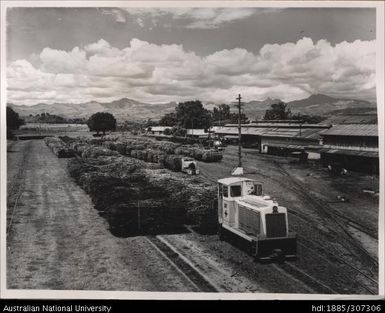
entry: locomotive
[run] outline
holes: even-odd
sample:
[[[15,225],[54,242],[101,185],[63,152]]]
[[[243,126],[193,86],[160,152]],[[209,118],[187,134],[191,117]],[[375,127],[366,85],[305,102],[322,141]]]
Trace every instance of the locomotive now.
[[[296,233],[289,231],[287,208],[281,206],[269,196],[263,194],[262,184],[254,180],[244,177],[233,177],[235,176],[218,180],[218,211],[219,233],[220,239],[224,239],[229,234],[242,238],[242,241],[248,242],[252,255],[259,261],[295,259],[297,251],[297,244]]]

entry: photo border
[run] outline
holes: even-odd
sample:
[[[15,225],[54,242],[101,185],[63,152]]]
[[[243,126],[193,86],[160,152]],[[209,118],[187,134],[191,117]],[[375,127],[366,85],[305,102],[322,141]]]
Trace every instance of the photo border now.
[[[385,265],[384,238],[384,154],[384,73],[384,2],[380,1],[50,1],[9,1],[1,1],[1,87],[0,126],[1,184],[0,189],[1,217],[1,242],[0,297],[8,299],[150,299],[183,299],[216,300],[220,299],[237,300],[245,299],[252,300],[335,300],[353,300],[382,299],[384,295],[384,269]],[[6,288],[6,194],[7,171],[6,156],[6,63],[6,9],[14,7],[139,7],[143,8],[160,7],[272,7],[297,8],[309,7],[313,8],[324,7],[356,8],[367,7],[376,8],[376,84],[380,164],[380,174],[379,223],[378,227],[379,243],[379,295],[337,295],[303,294],[251,293],[197,293],[175,292],[153,292],[73,290],[15,290]]]

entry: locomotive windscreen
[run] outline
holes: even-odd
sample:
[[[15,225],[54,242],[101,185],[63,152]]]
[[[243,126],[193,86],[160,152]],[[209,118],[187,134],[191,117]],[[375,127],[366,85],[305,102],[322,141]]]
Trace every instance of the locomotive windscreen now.
[[[286,237],[287,235],[286,222],[285,216],[287,216],[283,213],[275,213],[271,214],[265,214],[266,220],[267,236],[268,238],[281,237]]]

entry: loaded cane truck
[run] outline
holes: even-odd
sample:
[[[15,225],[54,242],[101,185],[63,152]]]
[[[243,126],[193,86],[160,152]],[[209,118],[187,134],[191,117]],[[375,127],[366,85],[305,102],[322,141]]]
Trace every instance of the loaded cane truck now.
[[[229,235],[240,237],[249,242],[252,253],[256,259],[260,261],[276,259],[282,260],[286,258],[296,258],[297,243],[296,242],[296,233],[289,231],[288,216],[287,209],[279,204],[269,196],[263,194],[262,184],[254,180],[244,177],[233,177],[235,176],[218,180],[218,211],[219,235],[221,239],[228,238]]]
[[[189,175],[197,175],[199,174],[199,170],[197,164],[197,163],[194,159],[187,157],[183,157],[181,161],[181,171]]]

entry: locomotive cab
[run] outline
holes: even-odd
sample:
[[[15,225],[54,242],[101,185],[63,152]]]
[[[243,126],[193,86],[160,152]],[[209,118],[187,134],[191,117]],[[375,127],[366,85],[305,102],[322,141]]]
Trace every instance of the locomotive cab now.
[[[230,177],[218,180],[218,211],[219,233],[222,238],[224,233],[229,232],[248,241],[251,246],[251,250],[255,257],[260,260],[267,260],[273,258],[296,258],[296,234],[289,231],[287,208],[278,205],[278,203],[269,197],[263,194],[263,188],[262,184],[254,180],[243,177]]]

